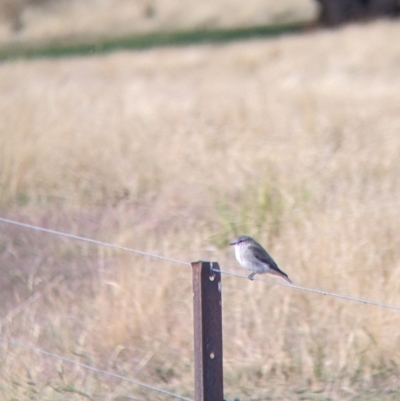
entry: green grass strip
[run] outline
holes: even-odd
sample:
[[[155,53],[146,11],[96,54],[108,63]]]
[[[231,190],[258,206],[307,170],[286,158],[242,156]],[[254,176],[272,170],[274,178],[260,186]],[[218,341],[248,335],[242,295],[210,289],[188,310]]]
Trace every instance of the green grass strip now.
[[[129,49],[136,50],[168,46],[180,46],[205,43],[219,43],[242,40],[246,40],[258,37],[271,37],[289,33],[295,33],[305,29],[302,23],[274,26],[269,25],[238,28],[204,29],[199,29],[187,31],[165,32],[161,33],[137,34],[128,37],[118,38],[100,38],[76,42],[62,40],[52,43],[44,43],[32,45],[16,45],[0,48],[0,60],[6,60],[22,58],[49,58],[80,55],[90,55],[110,52],[123,49]]]

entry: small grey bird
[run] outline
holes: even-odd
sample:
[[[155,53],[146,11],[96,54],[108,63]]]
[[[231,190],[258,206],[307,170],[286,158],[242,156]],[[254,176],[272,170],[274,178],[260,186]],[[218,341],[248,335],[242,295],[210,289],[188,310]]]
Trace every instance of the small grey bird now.
[[[249,236],[239,236],[234,241],[229,244],[234,246],[236,259],[242,267],[252,271],[252,272],[248,277],[251,281],[256,274],[270,273],[281,277],[291,284],[292,283],[287,274],[280,270],[276,263],[262,246]]]

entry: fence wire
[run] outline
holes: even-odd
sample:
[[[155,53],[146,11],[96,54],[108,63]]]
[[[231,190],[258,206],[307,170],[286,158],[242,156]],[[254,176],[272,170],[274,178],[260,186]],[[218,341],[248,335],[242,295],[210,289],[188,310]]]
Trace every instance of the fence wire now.
[[[150,390],[156,392],[181,400],[186,401],[192,401],[192,399],[187,398],[163,389],[138,381],[115,373],[100,369],[94,367],[64,356],[62,356],[37,348],[29,345],[23,344],[13,340],[5,339],[0,337],[0,342],[3,343],[15,346],[37,353],[60,360],[64,362],[78,366],[88,370],[122,380],[130,383]]]
[[[108,243],[101,241],[79,236],[58,231],[37,226],[16,221],[0,217],[0,222],[46,233],[86,242],[115,249],[139,254],[145,256],[183,265],[190,266],[191,263],[163,256],[135,249]],[[279,282],[257,277],[253,280],[273,285],[277,285],[287,287],[291,289],[308,292],[321,295],[374,306],[393,310],[400,311],[400,306],[388,304],[376,301],[369,300],[351,296],[335,293],[317,289]],[[221,271],[222,274],[237,277],[243,279],[247,279],[247,276],[225,271]]]
[[[138,254],[154,258],[171,262],[184,265],[190,265],[190,263],[181,261],[175,259],[154,254],[131,248],[108,243],[101,241],[75,235],[41,227],[12,220],[0,217],[0,222],[42,232],[72,239],[86,242],[106,247]]]
[[[262,278],[256,276],[252,281],[257,281],[273,285],[277,285],[291,288],[292,289],[308,292],[331,297],[337,298],[345,300],[350,301],[376,306],[393,310],[400,311],[400,306],[393,305],[387,304],[381,302],[364,299],[341,294],[325,291],[317,289],[300,286],[294,284],[290,284],[282,282],[275,281]],[[220,273],[225,275],[247,279],[247,276],[225,271],[220,270]]]

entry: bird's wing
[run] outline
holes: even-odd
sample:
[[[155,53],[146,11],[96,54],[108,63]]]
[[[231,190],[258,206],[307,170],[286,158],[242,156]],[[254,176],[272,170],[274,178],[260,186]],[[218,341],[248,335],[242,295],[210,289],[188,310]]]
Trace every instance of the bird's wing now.
[[[258,260],[263,263],[265,263],[271,266],[272,267],[277,267],[275,262],[269,254],[259,245],[259,246],[251,244],[249,247],[249,249],[255,257]]]
[[[252,245],[250,245],[251,250],[256,259],[263,263],[267,264],[270,268],[283,275],[287,277],[289,276],[281,270],[280,270],[278,266],[271,256],[264,250],[261,246],[259,247]]]

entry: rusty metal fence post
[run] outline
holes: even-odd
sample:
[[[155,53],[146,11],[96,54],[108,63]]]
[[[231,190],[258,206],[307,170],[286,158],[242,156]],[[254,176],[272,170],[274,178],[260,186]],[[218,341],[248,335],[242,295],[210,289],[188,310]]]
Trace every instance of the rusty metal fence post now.
[[[192,263],[193,278],[194,334],[194,357],[195,361],[194,365],[195,377],[195,401],[223,401],[223,370],[222,325],[221,286],[221,276],[218,263],[201,261]]]

